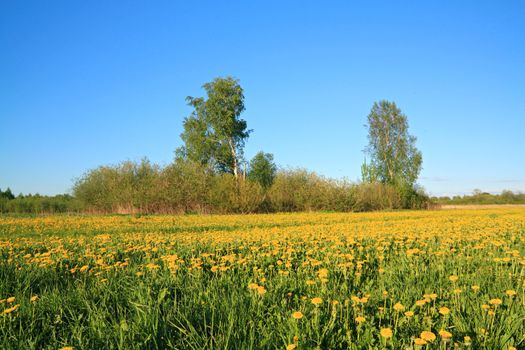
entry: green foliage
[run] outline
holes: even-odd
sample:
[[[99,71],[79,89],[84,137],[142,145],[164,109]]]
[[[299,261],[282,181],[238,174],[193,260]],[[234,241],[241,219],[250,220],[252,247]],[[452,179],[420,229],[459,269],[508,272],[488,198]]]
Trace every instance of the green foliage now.
[[[126,213],[137,212],[152,212],[158,200],[156,189],[159,178],[159,167],[150,163],[148,159],[144,159],[139,163],[129,161],[123,162],[116,166],[102,166],[89,171],[82,177],[76,181],[73,190],[75,197],[82,201],[87,207],[98,211],[107,212]]]
[[[44,196],[37,194],[33,195],[29,194],[30,195],[20,195],[17,197],[10,200],[0,197],[0,213],[27,213],[31,214],[54,213],[81,212],[84,208],[82,202],[68,194],[64,194],[53,196]]]
[[[181,137],[185,145],[177,150],[177,156],[205,165],[209,165],[221,172],[227,172],[233,174],[237,178],[240,172],[240,167],[243,157],[244,144],[251,131],[247,129],[247,122],[239,117],[245,109],[243,91],[237,80],[231,77],[226,78],[216,78],[212,82],[202,85],[207,95],[207,99],[191,97],[187,98],[188,104],[195,109],[190,116],[185,119],[183,124],[184,130]]]
[[[471,195],[455,196],[451,198],[446,196],[440,197],[433,197],[432,200],[439,204],[454,205],[467,205],[471,204],[480,205],[503,204],[525,204],[525,193],[515,193],[509,190],[505,190],[498,194],[492,194],[478,190],[475,190]]]
[[[15,199],[15,197],[10,188],[8,187],[5,192],[0,189],[0,199],[11,200]]]
[[[261,151],[256,154],[250,162],[250,165],[248,175],[249,180],[257,183],[265,190],[269,189],[272,185],[274,181],[277,171],[277,167],[274,162],[273,154],[265,153]]]
[[[383,100],[374,104],[371,111],[367,118],[368,138],[368,144],[366,151],[371,158],[371,164],[365,167],[365,175],[369,177],[372,173],[380,182],[398,186],[407,186],[412,187],[417,179],[422,165],[422,153],[415,147],[416,137],[408,134],[408,123],[407,118],[396,105],[395,103]],[[369,180],[364,177],[363,180]]]

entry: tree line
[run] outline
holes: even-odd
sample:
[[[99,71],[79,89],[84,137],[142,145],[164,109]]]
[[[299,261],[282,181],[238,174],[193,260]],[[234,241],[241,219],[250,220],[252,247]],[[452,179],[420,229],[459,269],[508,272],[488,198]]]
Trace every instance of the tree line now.
[[[250,161],[245,158],[244,147],[252,131],[241,116],[245,110],[244,92],[237,79],[228,77],[215,79],[203,85],[206,97],[187,97],[187,103],[194,110],[183,122],[182,146],[176,149],[174,162],[162,168],[146,159],[137,162],[127,161],[111,166],[102,166],[88,171],[75,182],[70,204],[73,210],[106,213],[239,213],[305,211],[361,211],[408,208],[427,208],[430,204],[429,198],[416,182],[422,166],[422,154],[416,147],[416,137],[409,133],[408,119],[393,102],[383,100],[374,104],[367,118],[368,143],[364,151],[369,160],[363,162],[361,181],[353,183],[346,180],[328,178],[306,169],[282,169],[275,164],[273,154],[260,151]]]
[[[525,193],[516,193],[509,190],[504,190],[498,194],[493,194],[476,189],[471,195],[455,196],[450,196],[432,197],[432,200],[438,204],[449,205],[467,205],[472,204],[477,205],[506,204],[525,204]]]

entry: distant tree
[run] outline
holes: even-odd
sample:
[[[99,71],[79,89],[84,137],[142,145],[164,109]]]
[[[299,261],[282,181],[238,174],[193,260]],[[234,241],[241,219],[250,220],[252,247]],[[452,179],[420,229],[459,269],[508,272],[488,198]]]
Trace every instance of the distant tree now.
[[[368,137],[368,145],[365,151],[371,158],[371,162],[368,171],[376,175],[378,180],[383,183],[391,184],[401,188],[413,188],[422,167],[422,153],[415,147],[416,137],[409,134],[407,117],[401,111],[394,102],[382,100],[374,104],[367,119]]]
[[[217,78],[211,82],[203,85],[207,98],[187,96],[188,104],[194,108],[192,114],[183,121],[184,132],[180,135],[185,145],[177,150],[177,155],[202,164],[212,166],[221,172],[232,173],[237,179],[240,174],[240,164],[242,163],[245,140],[249,137],[251,130],[248,130],[246,121],[240,118],[241,113],[245,110],[243,90],[239,84],[238,80],[231,77]]]
[[[261,151],[254,156],[250,162],[249,170],[248,175],[248,179],[254,182],[256,182],[265,190],[269,189],[273,183],[277,172],[277,168],[274,162],[274,158],[273,154],[265,153]]]
[[[0,188],[0,198],[4,198],[8,200],[12,200],[16,198],[9,187],[4,191],[3,192]]]

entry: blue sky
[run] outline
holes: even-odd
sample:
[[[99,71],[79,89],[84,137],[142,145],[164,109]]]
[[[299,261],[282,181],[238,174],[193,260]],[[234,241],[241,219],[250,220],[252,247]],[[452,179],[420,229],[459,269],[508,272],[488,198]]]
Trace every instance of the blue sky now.
[[[179,146],[182,119],[190,113],[184,97],[203,95],[202,84],[218,76],[237,76],[245,90],[247,108],[244,116],[253,132],[244,150],[248,159],[260,150],[273,153],[279,166],[305,167],[330,177],[358,179],[366,140],[365,119],[374,101],[382,99],[394,100],[409,119],[411,133],[416,136],[425,161],[419,182],[432,194],[464,194],[478,188],[492,192],[507,189],[525,191],[525,26],[523,1],[317,1],[4,1],[0,3],[0,188],[11,187],[14,192],[53,194],[69,191],[74,179],[93,167],[146,157],[162,166],[172,161],[175,148]]]

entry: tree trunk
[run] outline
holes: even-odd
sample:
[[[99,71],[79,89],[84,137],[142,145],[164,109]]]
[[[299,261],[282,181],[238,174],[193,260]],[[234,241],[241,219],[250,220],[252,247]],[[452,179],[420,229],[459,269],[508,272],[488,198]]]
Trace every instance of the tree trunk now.
[[[230,138],[228,141],[232,153],[233,159],[233,163],[234,161],[233,168],[234,176],[237,180],[238,178],[238,162],[236,152],[236,150],[232,139]]]

